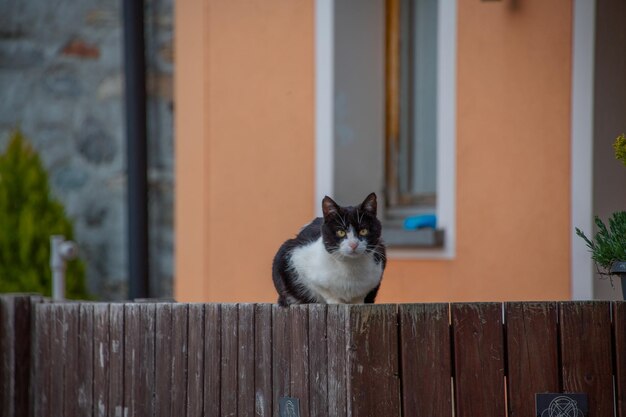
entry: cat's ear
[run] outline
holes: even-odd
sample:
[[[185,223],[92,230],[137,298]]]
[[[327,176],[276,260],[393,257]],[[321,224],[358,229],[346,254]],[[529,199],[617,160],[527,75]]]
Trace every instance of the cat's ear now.
[[[370,193],[366,198],[361,205],[361,209],[372,214],[372,215],[376,216],[377,210],[377,198],[375,193]]]
[[[331,215],[337,214],[339,211],[339,207],[337,203],[329,197],[325,196],[322,202],[322,207],[324,219]]]

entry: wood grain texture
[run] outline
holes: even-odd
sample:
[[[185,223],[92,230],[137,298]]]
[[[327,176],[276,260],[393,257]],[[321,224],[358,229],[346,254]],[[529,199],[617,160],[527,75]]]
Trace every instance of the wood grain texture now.
[[[172,327],[171,350],[172,358],[170,372],[171,370],[171,406],[170,415],[179,415],[183,416],[187,415],[187,399],[188,359],[188,310],[189,306],[186,304],[172,304]]]
[[[31,374],[31,296],[24,294],[9,294],[0,296],[0,415],[15,416],[27,416],[30,410],[28,392]]]
[[[156,333],[155,350],[155,359],[156,363],[155,372],[155,398],[154,411],[156,417],[165,417],[171,415],[172,393],[173,384],[172,383],[173,364],[172,345],[172,304],[168,303],[162,303],[156,305],[156,314],[155,329]]]
[[[78,406],[79,392],[78,388],[79,382],[79,367],[77,363],[79,346],[79,338],[78,334],[79,324],[79,304],[66,304],[62,306],[62,311],[64,350],[63,364],[64,368],[63,393],[64,416],[79,416],[79,404]]]
[[[154,357],[155,317],[155,305],[147,303],[129,304],[124,305],[125,334],[124,341],[125,354],[124,359],[125,366],[124,373],[125,388],[124,403],[128,411],[128,416],[138,416],[151,415],[154,407],[153,397],[154,387]]]
[[[205,350],[204,373],[205,377],[204,392],[204,415],[208,417],[220,417],[221,409],[221,392],[220,388],[221,384],[221,306],[218,304],[207,304],[205,307]]]
[[[327,310],[327,325],[328,379],[328,415],[331,417],[347,417],[347,345],[348,307],[344,305],[328,305]]]
[[[42,417],[51,417],[50,405],[51,389],[51,367],[47,358],[51,358],[51,342],[53,331],[54,321],[52,316],[52,311],[49,304],[37,304],[34,309],[35,317],[35,327],[33,355],[34,370],[33,377],[34,384],[31,391],[33,407],[33,416]]]
[[[612,416],[615,402],[619,417],[625,417],[626,343],[626,302],[506,303],[504,326],[500,303],[387,305],[304,305],[285,308],[267,304],[110,304],[86,303],[39,304],[29,308],[31,301],[10,300],[12,313],[7,313],[3,295],[0,321],[10,316],[11,325],[2,324],[2,356],[11,344],[14,356],[2,369],[13,369],[9,382],[1,382],[11,396],[2,391],[2,411],[6,413],[5,397],[17,404],[27,397],[17,382],[19,373],[32,382],[28,410],[31,416],[108,416],[113,417],[181,415],[278,417],[279,397],[292,396],[300,399],[300,416],[451,416],[453,403],[456,416],[526,416],[534,413],[534,394],[540,392],[586,392],[589,396],[590,416]],[[34,364],[25,371],[17,369],[22,362]],[[13,404],[11,417],[25,409]],[[454,376],[454,403],[451,394],[450,375]],[[33,347],[20,349],[22,342]],[[508,378],[505,392],[504,373]]]
[[[254,304],[238,304],[238,326],[237,330],[238,338],[237,342],[239,347],[238,350],[237,369],[238,373],[238,397],[237,401],[238,417],[252,417],[255,412],[255,354],[254,350],[255,344],[254,330],[255,332],[254,311]]]
[[[204,305],[200,304],[190,304],[188,314],[188,339],[189,343],[188,358],[187,404],[188,404],[187,414],[189,417],[202,415],[204,406],[203,402],[204,398],[204,344],[205,340],[204,333]]]
[[[109,315],[109,371],[108,408],[108,415],[115,417],[127,415],[127,407],[124,393],[127,388],[125,384],[125,339],[124,335],[127,330],[125,327],[124,310],[124,304],[118,303],[110,304]]]
[[[142,345],[141,343],[142,352],[140,372],[142,387],[142,398],[144,406],[141,411],[140,415],[153,415],[154,411],[155,375],[155,341],[156,331],[155,327],[156,319],[156,303],[145,303],[141,305],[142,323]]]
[[[535,411],[535,393],[560,392],[559,381],[557,303],[525,303],[517,302],[505,304],[506,340],[507,350],[508,372],[507,386],[509,417],[531,416]]]
[[[255,307],[255,348],[254,352],[255,360],[255,397],[254,401],[255,405],[255,416],[262,417],[271,417],[272,413],[272,304],[257,304]]]
[[[504,360],[503,326],[501,304],[497,303],[482,303],[478,304],[452,304],[451,309],[454,342],[455,374],[455,393],[456,415],[460,417],[480,416],[485,417],[500,417],[505,415]]]
[[[14,336],[15,330],[15,301],[14,297],[8,296],[0,296],[0,414],[10,416],[14,415],[14,397],[15,389],[13,375],[15,367],[15,340]]]
[[[238,308],[236,304],[223,304],[221,312],[221,359],[221,417],[232,417],[237,416],[238,408],[238,395],[237,397],[238,383]]]
[[[328,416],[328,355],[327,332],[327,322],[326,318],[327,306],[320,304],[313,304],[309,306],[309,327],[308,331],[309,343],[309,408],[310,416]]]
[[[290,307],[291,347],[290,370],[291,396],[299,399],[301,417],[309,417],[309,357],[308,320],[308,305],[296,305]]]
[[[273,417],[279,417],[279,398],[282,397],[290,396],[291,392],[290,360],[291,358],[291,338],[289,309],[274,304],[272,307],[272,381],[273,385],[272,404],[273,409],[272,413]]]
[[[41,297],[32,297],[28,295],[24,295],[15,297],[15,325],[14,342],[15,350],[14,387],[14,417],[27,417],[31,412],[30,408],[29,388],[31,381],[31,353],[32,345],[31,341],[33,320],[32,319],[32,306],[36,303],[41,301]]]
[[[0,296],[0,415],[26,417],[32,412],[31,401],[29,397],[29,388],[34,377],[34,359],[32,350],[33,346],[31,336],[35,320],[31,308],[42,301],[42,297],[25,294],[9,294]]]
[[[78,392],[77,399],[77,415],[87,417],[93,415],[94,407],[93,397],[94,387],[94,304],[90,303],[79,304],[78,327],[78,332],[77,334],[78,342],[77,363],[74,365],[77,370],[77,388]]]
[[[109,330],[110,317],[109,304],[95,304],[93,308],[93,346],[94,350],[93,371],[93,414],[97,417],[106,417],[110,414],[108,406],[109,388],[110,347]]]
[[[33,365],[31,374],[32,382],[30,393],[32,406],[33,416],[45,416],[50,415],[49,407],[50,389],[50,366],[45,366],[50,358],[50,345],[52,320],[48,305],[44,304],[38,304],[34,306],[33,311],[35,323],[33,338],[32,361]]]
[[[40,337],[38,333],[38,327],[36,312],[37,306],[48,301],[47,299],[41,296],[30,296],[29,331],[30,346],[28,350],[30,355],[29,362],[29,382],[24,395],[28,404],[28,412],[23,416],[35,416],[38,411],[35,408],[37,404],[38,398],[42,390],[41,382],[38,377],[39,373],[38,366],[41,366],[41,360],[37,356],[39,353],[39,347]]]
[[[139,366],[139,379],[136,385],[137,391],[137,398],[139,407],[135,409],[135,415],[152,415],[154,408],[154,398],[155,382],[154,378],[155,364],[155,339],[156,305],[153,303],[139,303],[140,311],[140,342],[138,354]]]
[[[617,400],[617,413],[619,417],[626,417],[626,301],[618,301],[613,304],[614,329],[615,357],[615,368]]]
[[[348,416],[387,416],[391,417],[400,415],[400,383],[399,379],[397,311],[395,305],[349,305],[348,342],[349,349],[347,357],[348,381],[348,397],[347,412]]]
[[[613,416],[613,388],[610,303],[606,302],[564,302],[559,305],[560,312],[561,349],[563,388],[564,392],[581,392],[589,394],[589,416]]]
[[[139,416],[139,414],[142,409],[142,390],[140,378],[141,334],[141,329],[140,304],[124,304],[124,331],[123,335],[124,345],[124,389],[123,393],[124,397],[124,413],[131,417]]]
[[[451,357],[449,311],[449,304],[406,304],[398,306],[399,312],[402,388],[402,408],[404,416],[452,416],[451,379]]]
[[[63,329],[64,325],[63,308],[58,304],[52,304],[50,311],[50,318],[53,322],[50,352],[50,358],[54,358],[50,365],[50,383],[51,387],[50,392],[50,416],[65,416],[63,400],[64,402],[64,388],[65,368],[64,364],[65,358],[65,345],[66,341]]]

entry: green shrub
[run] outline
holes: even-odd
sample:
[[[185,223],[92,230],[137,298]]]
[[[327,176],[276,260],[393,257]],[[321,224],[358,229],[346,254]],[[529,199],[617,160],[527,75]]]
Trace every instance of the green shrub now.
[[[608,222],[608,227],[596,215],[595,221],[598,231],[593,240],[590,240],[580,229],[576,228],[577,235],[584,239],[592,254],[592,258],[599,267],[600,273],[607,274],[612,264],[617,261],[626,261],[626,212],[622,211],[613,213]]]
[[[613,147],[614,147],[616,159],[620,160],[626,167],[626,138],[625,134],[622,133],[621,135],[617,137],[614,143]]]
[[[67,239],[73,239],[73,228],[60,203],[51,197],[47,175],[38,155],[28,143],[19,131],[14,131],[11,136],[8,146],[4,154],[0,155],[0,292],[33,292],[51,296],[51,272],[49,263],[50,249],[50,236],[56,234],[63,235]],[[69,261],[66,273],[66,297],[76,299],[89,299],[85,286],[85,266],[80,260]]]

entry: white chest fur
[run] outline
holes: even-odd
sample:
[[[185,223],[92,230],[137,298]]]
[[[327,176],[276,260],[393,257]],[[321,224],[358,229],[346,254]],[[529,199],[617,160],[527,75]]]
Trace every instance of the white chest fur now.
[[[354,258],[349,258],[331,254],[327,252],[320,237],[317,241],[295,249],[292,253],[290,260],[290,266],[295,270],[298,277],[298,284],[304,287],[321,302],[331,303],[362,303],[366,295],[379,284],[383,270],[381,264],[377,264],[371,254],[367,253]]]

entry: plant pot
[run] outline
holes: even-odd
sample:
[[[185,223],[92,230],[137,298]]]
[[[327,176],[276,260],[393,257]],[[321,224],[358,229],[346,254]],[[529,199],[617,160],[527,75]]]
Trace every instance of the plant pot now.
[[[623,299],[626,300],[626,261],[621,261],[615,262],[611,265],[610,273],[619,276],[621,280],[622,287]]]

